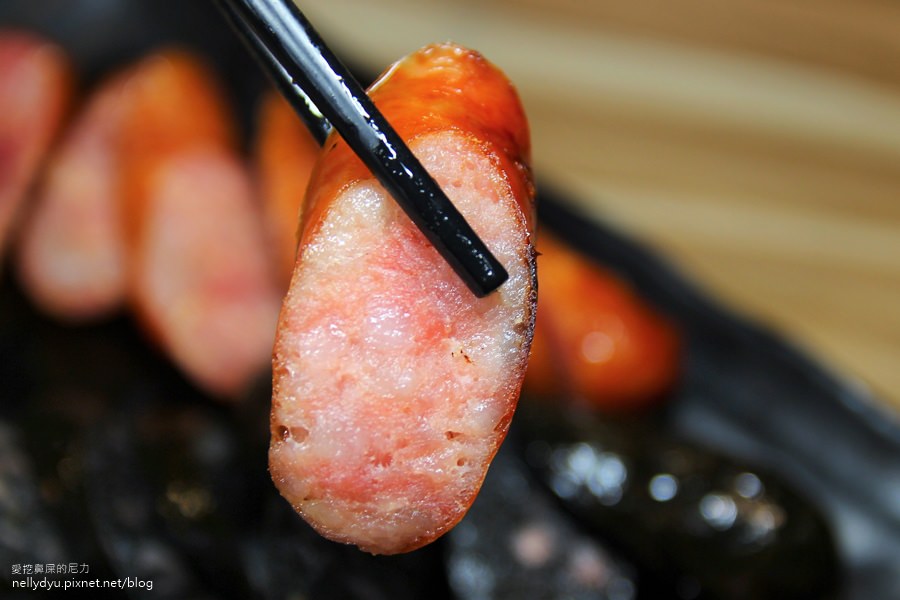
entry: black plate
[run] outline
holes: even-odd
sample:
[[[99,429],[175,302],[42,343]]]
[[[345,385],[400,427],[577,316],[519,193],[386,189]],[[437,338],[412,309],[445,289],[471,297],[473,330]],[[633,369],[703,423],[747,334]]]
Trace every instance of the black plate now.
[[[674,433],[773,471],[816,502],[831,525],[846,575],[846,599],[900,598],[900,425],[867,391],[834,375],[775,334],[715,303],[661,258],[605,225],[585,219],[548,195],[540,206],[542,223],[566,234],[568,240],[630,280],[656,306],[676,319],[687,336],[685,376],[670,406],[669,423]]]
[[[68,329],[45,319],[22,296],[6,264],[0,289],[0,482],[7,484],[0,498],[0,579],[9,587],[11,565],[44,562],[89,564],[91,576],[154,578],[159,597],[284,597],[290,590],[314,597],[421,597],[426,589],[437,597],[467,588],[446,580],[445,541],[407,557],[375,558],[323,541],[310,533],[276,494],[265,473],[266,382],[242,410],[216,406],[183,381],[174,369],[147,346],[126,316],[86,328]],[[643,295],[680,324],[687,338],[685,376],[670,405],[665,427],[671,432],[775,473],[818,506],[832,529],[844,576],[843,598],[863,600],[900,598],[900,426],[867,392],[831,374],[778,337],[718,306],[656,255],[608,227],[578,216],[562,194],[542,189],[539,212],[543,225],[564,232],[572,243],[629,279]],[[0,5],[0,25],[22,25],[45,33],[69,50],[86,86],[107,71],[167,42],[179,42],[212,60],[232,94],[245,132],[251,127],[254,101],[266,82],[209,2],[7,0]],[[617,567],[625,578],[630,566]]]

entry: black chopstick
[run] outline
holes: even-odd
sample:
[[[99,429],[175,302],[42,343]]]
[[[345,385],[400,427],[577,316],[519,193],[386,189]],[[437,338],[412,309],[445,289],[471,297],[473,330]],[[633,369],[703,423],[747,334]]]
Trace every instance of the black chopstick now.
[[[302,89],[297,85],[293,83],[290,75],[251,28],[243,21],[241,16],[236,10],[233,2],[217,0],[217,3],[231,25],[239,34],[253,54],[259,61],[266,71],[271,74],[271,78],[283,97],[291,104],[319,145],[324,144],[325,140],[332,130],[332,126]]]
[[[374,105],[361,86],[328,48],[299,9],[289,0],[217,0],[235,28],[262,62],[278,87],[318,138],[323,132],[323,121],[331,124],[395,199],[407,214],[473,292],[480,297],[491,293],[509,277],[505,270]]]

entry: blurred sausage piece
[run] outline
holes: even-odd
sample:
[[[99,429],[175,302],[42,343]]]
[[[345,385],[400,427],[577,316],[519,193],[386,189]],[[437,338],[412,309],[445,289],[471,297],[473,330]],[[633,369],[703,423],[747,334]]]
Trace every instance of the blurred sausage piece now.
[[[46,40],[28,33],[0,29],[0,260],[4,253],[14,220],[56,133],[61,124],[68,106],[72,76],[69,64],[61,49]]]
[[[278,302],[269,274],[262,233],[254,206],[249,178],[244,165],[225,151],[210,147],[177,153],[159,164],[149,200],[135,262],[135,299],[141,311],[175,361],[203,388],[216,395],[231,397],[239,395],[254,376],[261,374],[268,363],[271,353]]]
[[[134,241],[138,238],[149,198],[148,190],[154,186],[155,173],[159,164],[169,160],[173,155],[198,148],[216,148],[235,153],[236,139],[232,118],[224,97],[208,67],[193,55],[179,49],[166,49],[143,59],[135,68],[129,87],[127,104],[123,110],[122,134],[120,142],[122,178],[121,183],[128,210],[123,214],[129,240]]]
[[[262,202],[264,220],[271,256],[277,271],[276,276],[283,289],[287,289],[295,263],[297,244],[297,231],[303,200],[312,170],[319,153],[320,148],[293,109],[282,96],[273,91],[264,96],[259,108],[257,123],[258,128],[255,149],[255,164]]]
[[[674,385],[680,372],[681,339],[675,326],[646,302],[615,273],[596,264],[545,231],[541,235],[539,246],[540,298],[532,353],[525,384],[526,392],[533,395],[562,398],[611,413],[631,412],[646,409],[664,400],[666,394]]]
[[[254,199],[248,169],[236,156],[228,111],[210,73],[196,59],[183,53],[171,51],[144,60],[132,81],[123,124],[122,159],[126,207],[125,222],[131,256],[130,297],[141,321],[178,365],[202,389],[225,400],[239,397],[255,376],[264,373],[270,359],[279,302],[268,263],[259,211]]]
[[[406,552],[427,544],[453,527],[468,510],[507,431],[519,395],[531,340],[536,293],[532,239],[533,187],[530,180],[528,127],[518,98],[507,78],[479,54],[450,44],[429,46],[396,63],[369,92],[380,109],[510,273],[510,278],[498,291],[481,300],[475,297],[342,141],[332,135],[315,170],[307,196],[296,268],[280,317],[275,345],[270,470],[280,492],[309,523],[324,536],[378,554]]]
[[[49,160],[37,191],[33,207],[24,225],[18,247],[17,262],[22,285],[37,304],[48,313],[67,321],[83,321],[106,316],[124,304],[126,282],[126,261],[123,238],[122,203],[118,180],[119,173],[118,144],[122,121],[122,112],[129,73],[121,73],[109,79],[89,97]]]

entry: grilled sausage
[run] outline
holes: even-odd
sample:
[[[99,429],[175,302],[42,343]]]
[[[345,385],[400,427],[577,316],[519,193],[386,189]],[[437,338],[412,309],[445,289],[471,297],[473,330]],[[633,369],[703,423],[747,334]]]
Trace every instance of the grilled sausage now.
[[[22,230],[17,256],[20,279],[31,297],[45,311],[67,321],[82,321],[106,316],[124,303],[126,284],[126,258],[124,246],[119,183],[118,144],[129,72],[124,72],[112,77],[93,93],[76,117],[50,158],[35,197],[34,205]]]
[[[0,30],[0,259],[4,255],[12,225],[54,137],[62,122],[69,102],[72,75],[68,61],[61,49],[46,40],[31,34],[10,30]]]
[[[651,306],[621,278],[612,271],[592,262],[557,238],[542,232],[539,248],[541,294],[531,358],[525,384],[525,391],[536,396],[553,396],[611,413],[633,412],[649,408],[663,401],[680,374],[681,338],[674,324]]]
[[[372,99],[510,273],[509,281],[483,300],[474,296],[343,142],[332,135],[314,172],[306,198],[297,263],[280,315],[274,352],[270,471],[279,491],[312,526],[329,539],[353,544],[370,553],[389,554],[414,550],[441,536],[460,520],[476,496],[491,461],[506,434],[518,397],[529,352],[536,298],[535,264],[532,237],[534,221],[527,121],[515,91],[503,74],[477,53],[449,44],[428,46],[393,65],[370,91]]]
[[[270,356],[279,301],[266,254],[262,226],[247,167],[236,156],[228,112],[209,72],[191,56],[171,50],[145,60],[137,67],[124,116],[122,148],[123,187],[126,201],[125,227],[131,258],[129,296],[142,322],[189,377],[207,392],[226,399],[238,397],[254,377],[263,373]]]
[[[319,146],[289,104],[279,95],[273,92],[265,96],[259,108],[257,138],[255,148],[255,162],[263,208],[263,213],[270,251],[278,280],[285,290],[289,284],[295,261],[297,245],[297,226],[301,207],[312,169],[319,152]]]

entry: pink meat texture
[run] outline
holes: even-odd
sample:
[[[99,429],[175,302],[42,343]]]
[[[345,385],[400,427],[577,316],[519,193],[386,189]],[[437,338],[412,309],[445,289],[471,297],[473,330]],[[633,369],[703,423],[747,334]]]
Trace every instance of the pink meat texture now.
[[[223,400],[241,399],[255,378],[263,376],[269,364],[279,299],[266,249],[261,216],[248,169],[236,152],[231,118],[209,69],[195,58],[180,51],[168,50],[147,58],[138,65],[130,83],[122,136],[122,187],[125,198],[125,229],[130,258],[129,299],[144,327],[199,388]]]
[[[337,135],[330,138],[314,171],[303,210],[298,256],[289,290],[282,306],[275,342],[271,423],[270,472],[280,492],[307,521],[324,536],[378,555],[412,551],[443,535],[462,518],[477,495],[489,465],[506,434],[522,385],[533,329],[536,298],[533,187],[530,176],[528,127],[517,94],[505,76],[478,53],[450,44],[428,46],[393,65],[371,89],[370,96],[508,271],[511,278],[496,292],[480,300],[471,293]]]
[[[122,221],[122,201],[118,185],[118,146],[128,73],[121,73],[111,78],[92,94],[77,114],[48,161],[27,220],[23,227],[17,255],[20,279],[25,290],[42,309],[62,320],[79,322],[104,317],[121,307],[125,299],[126,281],[126,261]]]
[[[48,41],[28,33],[0,29],[0,259],[7,246],[7,237],[11,234],[13,222],[26,198],[41,163],[64,117],[70,95],[71,75],[69,63],[60,49]]]

